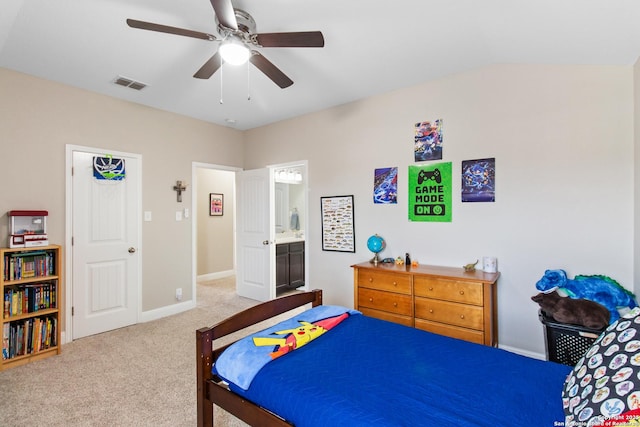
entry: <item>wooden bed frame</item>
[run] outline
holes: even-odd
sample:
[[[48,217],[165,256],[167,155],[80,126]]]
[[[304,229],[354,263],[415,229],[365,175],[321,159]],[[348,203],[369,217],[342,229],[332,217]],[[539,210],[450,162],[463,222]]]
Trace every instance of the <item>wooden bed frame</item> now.
[[[314,307],[322,305],[322,290],[314,290],[309,292],[294,294],[262,303],[234,315],[222,321],[211,327],[204,327],[196,331],[197,418],[198,426],[213,426],[213,404],[217,405],[244,422],[253,426],[292,426],[288,422],[232,392],[220,378],[212,374],[212,365],[222,352],[232,343],[216,348],[214,341],[218,339],[283,313],[310,303]]]

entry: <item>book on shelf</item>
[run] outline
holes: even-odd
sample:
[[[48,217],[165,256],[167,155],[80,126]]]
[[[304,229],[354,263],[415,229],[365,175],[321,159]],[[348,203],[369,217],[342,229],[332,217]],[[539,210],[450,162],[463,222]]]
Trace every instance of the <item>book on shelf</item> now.
[[[3,327],[2,358],[5,360],[20,356],[24,356],[37,353],[41,351],[57,346],[56,334],[57,328],[57,318],[53,316],[46,316],[27,319],[20,321],[5,323]]]
[[[10,324],[8,323],[4,323],[3,327],[2,352],[2,358],[5,359],[5,360],[9,358],[9,348]]]
[[[45,250],[44,251],[14,252],[6,253],[4,257],[4,280],[10,281],[17,280],[54,275],[55,252]]]
[[[16,292],[11,291],[11,315],[13,316],[17,316],[18,314],[18,293]]]
[[[7,318],[24,314],[33,313],[38,311],[52,308],[56,308],[57,301],[56,282],[43,282],[5,287],[4,294],[4,318]]]

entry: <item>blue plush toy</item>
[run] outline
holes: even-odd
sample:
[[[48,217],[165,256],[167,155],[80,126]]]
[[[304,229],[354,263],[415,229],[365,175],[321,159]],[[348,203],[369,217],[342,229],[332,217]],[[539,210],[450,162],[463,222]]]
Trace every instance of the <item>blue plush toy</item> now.
[[[618,307],[626,307],[633,308],[638,305],[633,294],[624,288],[614,280],[606,276],[598,275],[584,276],[586,275],[578,275],[572,280],[567,278],[565,270],[546,270],[544,275],[536,284],[537,289],[544,292],[549,292],[557,288],[566,293],[571,298],[578,299],[582,298],[597,302],[606,307],[610,313],[610,324],[620,317]]]

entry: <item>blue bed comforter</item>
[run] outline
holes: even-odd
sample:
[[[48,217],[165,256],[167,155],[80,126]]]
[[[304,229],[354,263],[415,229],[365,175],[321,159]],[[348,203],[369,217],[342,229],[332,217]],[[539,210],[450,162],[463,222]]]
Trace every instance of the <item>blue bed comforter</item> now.
[[[357,314],[352,315],[320,338],[291,353],[272,361],[262,368],[247,391],[231,385],[232,390],[300,427],[339,426],[456,426],[505,426],[550,427],[561,425],[564,420],[561,397],[563,382],[571,367],[529,358],[501,350],[454,339]]]

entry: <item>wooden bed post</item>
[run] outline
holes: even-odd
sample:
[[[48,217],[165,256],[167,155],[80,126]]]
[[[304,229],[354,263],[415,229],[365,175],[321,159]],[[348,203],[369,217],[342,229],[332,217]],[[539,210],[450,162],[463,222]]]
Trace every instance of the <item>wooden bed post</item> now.
[[[202,328],[196,331],[197,375],[197,425],[200,427],[213,427],[213,404],[209,401],[208,390],[206,384],[212,377],[211,366],[212,368],[212,330],[208,328]]]
[[[319,306],[323,304],[323,294],[321,290],[315,289],[312,291],[314,295],[314,300],[312,303],[312,307],[314,307]]]

